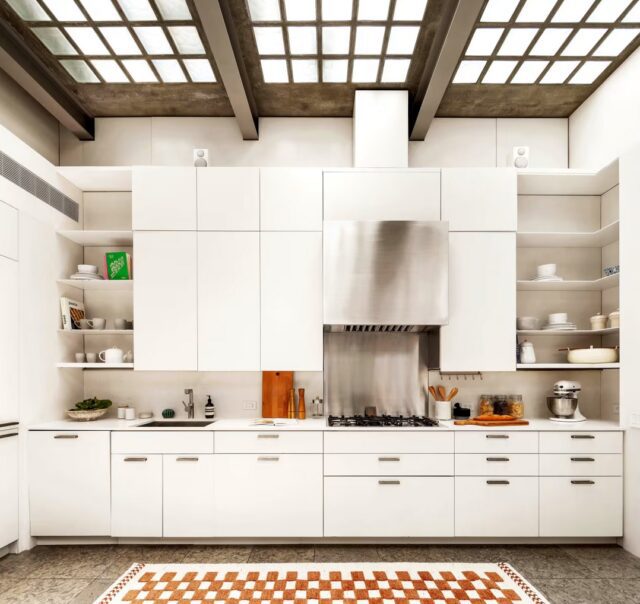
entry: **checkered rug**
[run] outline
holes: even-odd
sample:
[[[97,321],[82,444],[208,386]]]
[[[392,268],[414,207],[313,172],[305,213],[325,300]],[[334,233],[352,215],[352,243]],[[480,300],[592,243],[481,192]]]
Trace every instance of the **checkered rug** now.
[[[455,604],[548,604],[547,600],[508,564],[442,563],[380,563],[271,564],[239,564],[235,565],[197,564],[135,564],[102,595],[94,604],[111,604],[120,603],[143,604],[159,602],[166,604],[208,604],[219,603],[242,604]]]

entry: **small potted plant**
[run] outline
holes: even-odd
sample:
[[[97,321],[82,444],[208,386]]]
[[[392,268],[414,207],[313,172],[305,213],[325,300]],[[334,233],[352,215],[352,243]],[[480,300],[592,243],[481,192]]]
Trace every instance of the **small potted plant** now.
[[[67,411],[68,417],[76,421],[91,421],[96,420],[106,414],[108,410],[112,405],[112,401],[105,399],[98,399],[96,396],[76,403],[75,407]]]

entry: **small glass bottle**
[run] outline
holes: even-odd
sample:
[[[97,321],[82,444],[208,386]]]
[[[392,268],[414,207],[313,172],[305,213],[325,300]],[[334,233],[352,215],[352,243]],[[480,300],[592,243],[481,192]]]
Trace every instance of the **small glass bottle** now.
[[[207,395],[207,402],[205,405],[204,410],[204,414],[206,419],[213,419],[215,416],[215,406],[212,400],[211,395]]]

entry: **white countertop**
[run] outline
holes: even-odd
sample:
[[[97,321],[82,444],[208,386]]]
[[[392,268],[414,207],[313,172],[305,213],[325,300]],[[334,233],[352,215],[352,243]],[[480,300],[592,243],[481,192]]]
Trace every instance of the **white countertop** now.
[[[141,428],[140,425],[154,420],[128,420],[108,419],[86,422],[79,422],[68,420],[53,421],[29,426],[29,430],[74,431],[139,431],[143,432],[160,431],[253,431],[257,430],[274,431],[352,431],[356,432],[371,431],[387,432],[392,431],[481,431],[485,430],[520,431],[623,431],[622,427],[613,421],[591,420],[575,423],[554,422],[547,419],[531,419],[528,426],[485,427],[481,426],[457,426],[450,422],[441,422],[439,427],[407,427],[403,428],[383,427],[328,427],[325,418],[302,420],[284,420],[289,422],[285,425],[267,426],[255,425],[251,419],[216,419],[210,426],[200,427]]]

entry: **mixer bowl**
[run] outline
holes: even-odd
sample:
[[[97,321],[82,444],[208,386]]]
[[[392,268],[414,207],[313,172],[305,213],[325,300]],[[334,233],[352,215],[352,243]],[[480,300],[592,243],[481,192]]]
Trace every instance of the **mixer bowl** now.
[[[578,402],[577,398],[559,397],[547,397],[547,406],[549,410],[554,416],[564,418],[569,418],[573,416],[577,408]]]

